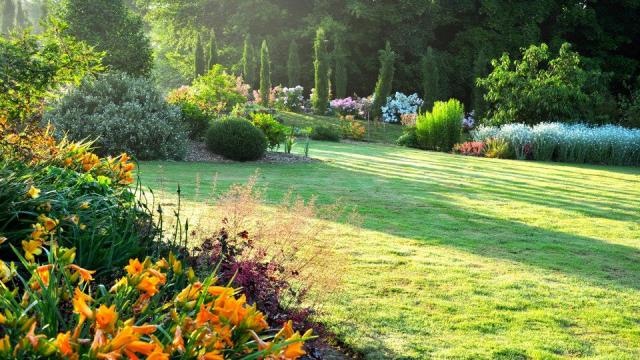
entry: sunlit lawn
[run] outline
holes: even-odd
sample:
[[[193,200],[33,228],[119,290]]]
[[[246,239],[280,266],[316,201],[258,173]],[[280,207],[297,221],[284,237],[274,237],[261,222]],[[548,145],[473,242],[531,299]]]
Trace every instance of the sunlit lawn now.
[[[322,202],[341,201],[356,208],[363,217],[362,231],[347,229],[341,252],[351,257],[343,291],[329,300],[321,320],[347,345],[369,358],[418,358],[529,359],[577,358],[640,359],[640,169],[524,162],[465,157],[372,144],[341,144],[312,142],[310,155],[325,161],[316,163],[279,165],[259,164],[195,164],[168,162],[141,163],[142,181],[150,187],[171,189],[179,182],[186,197],[193,198],[198,177],[200,193],[207,192],[210,180],[216,173],[220,190],[232,183],[243,182],[260,167],[260,183],[268,185],[270,198],[277,199],[290,188],[304,196],[319,195]]]

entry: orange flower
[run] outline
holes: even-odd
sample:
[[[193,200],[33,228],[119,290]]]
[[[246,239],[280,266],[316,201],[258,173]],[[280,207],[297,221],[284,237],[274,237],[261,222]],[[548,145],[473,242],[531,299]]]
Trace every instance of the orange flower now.
[[[185,352],[184,340],[182,334],[182,330],[180,326],[177,326],[172,343],[173,348],[181,353]]]
[[[201,326],[206,323],[210,321],[216,323],[219,321],[219,317],[210,312],[207,308],[205,308],[204,304],[202,304],[196,318],[196,322],[198,326]]]
[[[85,282],[89,282],[93,280],[92,274],[93,274],[97,271],[92,271],[84,269],[74,264],[68,266],[73,270],[78,274],[79,274],[81,279],[80,282],[81,283]]]
[[[138,285],[137,289],[145,293],[144,295],[147,299],[151,297],[158,293],[159,289],[158,290],[158,285],[162,280],[154,276],[145,276]]]
[[[112,331],[118,318],[118,314],[115,310],[115,304],[110,307],[106,307],[105,305],[101,305],[98,309],[95,314],[96,327],[103,330],[108,331]]]
[[[138,275],[143,272],[143,266],[138,259],[130,259],[129,261],[129,265],[125,266],[125,270],[131,275],[133,276]]]
[[[224,358],[220,353],[219,351],[214,351],[206,353],[199,359],[202,360],[224,360]]]
[[[224,317],[228,319],[232,324],[237,325],[242,321],[247,312],[243,305],[246,303],[246,298],[243,294],[238,300],[234,298],[225,296],[218,298],[215,302],[215,309],[217,313]]]
[[[74,292],[74,297],[72,301],[74,310],[74,312],[80,315],[81,319],[87,318],[92,319],[94,314],[90,307],[86,303],[92,301],[92,298],[88,295],[84,294],[79,288],[76,288]]]
[[[38,218],[38,222],[43,225],[43,226],[48,233],[53,232],[54,229],[58,226],[59,222],[58,220],[52,219],[43,214],[40,214]]]
[[[164,353],[162,348],[161,346],[156,344],[154,350],[148,355],[147,360],[169,360],[170,358],[169,354]]]
[[[0,325],[1,325],[5,324],[6,320],[6,318],[1,312],[0,315]]]
[[[54,266],[50,264],[38,267],[34,273],[33,276],[31,285],[30,285],[33,290],[37,290],[41,289],[41,283],[44,287],[48,287],[50,282],[50,271]]]
[[[157,330],[157,326],[155,325],[143,325],[141,326],[132,326],[133,333],[143,335],[148,335],[152,334]]]
[[[35,330],[37,322],[34,321],[30,328],[29,332],[25,335],[25,337],[35,350],[36,348],[37,350],[40,340],[46,337],[45,335],[35,335]]]
[[[60,333],[58,334],[54,343],[60,353],[66,357],[70,357],[73,353],[73,350],[70,341],[71,335],[70,331],[66,333]]]
[[[0,339],[0,354],[4,353],[8,353],[11,349],[11,345],[9,336],[5,334],[4,338]]]

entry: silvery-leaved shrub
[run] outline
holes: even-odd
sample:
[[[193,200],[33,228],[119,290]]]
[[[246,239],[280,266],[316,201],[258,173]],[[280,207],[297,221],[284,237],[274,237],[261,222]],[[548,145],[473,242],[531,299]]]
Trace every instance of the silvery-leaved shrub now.
[[[162,96],[155,88],[151,81],[143,78],[135,78],[122,73],[109,73],[98,78],[83,81],[79,87],[73,89],[65,96],[54,104],[52,109],[45,114],[45,121],[53,123],[60,136],[65,135],[74,140],[95,139],[96,152],[102,155],[115,155],[125,152],[134,155],[140,160],[165,159],[181,159],[185,156],[187,143],[187,131],[182,123],[179,109],[166,103]]]

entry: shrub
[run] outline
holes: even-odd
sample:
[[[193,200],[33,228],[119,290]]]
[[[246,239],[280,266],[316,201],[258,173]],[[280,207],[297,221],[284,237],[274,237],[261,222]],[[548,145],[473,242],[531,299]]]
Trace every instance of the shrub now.
[[[397,55],[392,49],[389,41],[386,41],[385,49],[379,52],[380,68],[377,82],[374,90],[373,103],[371,113],[374,118],[379,118],[381,115],[382,108],[391,92],[395,69],[395,63]]]
[[[622,115],[620,125],[631,128],[640,128],[640,88],[638,88],[627,98],[622,98],[619,103]],[[640,81],[638,81],[638,85],[640,86]]]
[[[419,144],[417,135],[416,126],[408,126],[403,129],[403,134],[396,141],[397,145],[415,148],[419,148]]]
[[[469,156],[476,156],[480,157],[484,156],[485,152],[485,144],[482,142],[466,142],[461,144],[456,144],[453,148],[453,153]]]
[[[495,125],[511,123],[523,123],[531,125],[547,121],[573,122],[587,120],[597,123],[607,120],[610,114],[602,114],[597,108],[607,102],[605,91],[601,85],[593,86],[602,76],[600,72],[583,70],[579,54],[570,50],[570,45],[566,42],[560,49],[557,57],[553,58],[546,44],[534,45],[523,51],[522,60],[511,60],[507,53],[493,63],[494,70],[485,78],[477,80],[478,85],[488,90],[485,97],[489,104],[489,109],[485,122]]]
[[[137,258],[132,258],[124,269],[124,276],[114,282],[98,282],[93,279],[92,271],[73,263],[75,250],[51,245],[47,262],[37,268],[30,266],[27,276],[17,276],[10,273],[0,287],[0,304],[3,310],[1,329],[4,335],[0,355],[4,358],[35,359],[75,359],[84,358],[113,359],[128,358],[167,359],[171,358],[190,359],[224,359],[269,358],[296,359],[305,354],[302,343],[310,338],[311,331],[301,334],[293,331],[292,322],[287,322],[274,337],[264,334],[269,327],[264,314],[248,304],[245,296],[238,296],[235,289],[217,285],[214,273],[201,280],[172,254],[155,262],[149,257],[140,262]]]
[[[365,127],[358,121],[351,119],[352,120],[347,119],[341,121],[340,126],[342,133],[342,137],[358,141],[362,141],[365,137],[366,131]]]
[[[274,105],[277,109],[296,112],[301,112],[303,108],[304,104],[304,94],[303,96],[304,88],[300,85],[293,87],[289,88],[285,87],[275,87],[275,93],[276,91]]]
[[[330,102],[331,108],[338,114],[342,116],[353,115],[357,115],[357,105],[355,101],[350,97],[342,99],[335,99]]]
[[[462,123],[464,112],[463,105],[457,100],[451,99],[447,102],[436,102],[432,111],[418,116],[416,120],[416,132],[420,146],[428,150],[451,151],[452,147],[460,140]]]
[[[217,116],[221,114],[230,112],[237,104],[241,104],[246,102],[248,97],[243,93],[247,90],[238,83],[238,79],[234,75],[227,73],[225,68],[222,65],[216,64],[204,75],[199,77],[194,80],[192,85],[189,89],[197,104],[206,115],[213,116]]]
[[[500,131],[497,136],[507,142],[515,153],[516,160],[525,160],[530,152],[533,139],[533,135],[530,127],[522,124],[508,124],[501,127]]]
[[[251,114],[253,125],[262,131],[266,137],[268,142],[268,147],[271,151],[277,149],[286,139],[289,128],[281,124],[271,115],[271,114],[257,113]]]
[[[329,73],[329,61],[327,51],[327,47],[325,39],[325,32],[323,28],[318,28],[314,42],[314,90],[311,97],[312,105],[314,113],[321,115],[326,113],[329,102],[330,95],[328,71]]]
[[[139,160],[164,159],[180,159],[185,155],[187,134],[182,122],[179,110],[167,104],[149,80],[132,77],[123,73],[111,73],[94,80],[87,80],[55,104],[53,109],[45,114],[45,120],[54,124],[59,135],[67,134],[72,140],[96,139],[94,144],[98,153],[104,155],[125,152],[135,155]]]
[[[315,140],[328,141],[339,142],[341,137],[339,129],[335,127],[331,126],[319,125],[321,126],[314,127],[310,135],[311,139]]]
[[[394,97],[388,97],[387,100],[386,105],[382,107],[383,120],[388,123],[398,123],[400,120],[402,115],[412,114],[416,114],[423,103],[422,99],[419,98],[417,94],[414,94],[407,96],[397,91]]]
[[[221,155],[233,160],[240,161],[248,161],[257,160],[264,156],[267,146],[267,138],[263,133],[250,122],[245,119],[239,118],[226,118],[213,123],[207,132],[206,141],[208,149],[214,153]]]
[[[0,119],[0,219],[3,240],[0,244],[0,260],[14,260],[10,246],[24,250],[23,256],[29,261],[41,261],[44,256],[43,248],[46,242],[54,242],[60,245],[77,249],[76,258],[78,264],[106,274],[120,266],[131,256],[137,256],[148,250],[148,246],[155,235],[150,212],[135,199],[139,194],[129,189],[128,185],[133,182],[134,166],[124,154],[114,159],[102,159],[89,151],[89,144],[58,142],[50,136],[47,129],[30,127],[24,132],[16,133],[8,127],[6,121]]]
[[[505,140],[498,138],[491,138],[486,141],[486,145],[485,156],[489,158],[496,158],[503,159],[510,158],[511,151],[509,145]]]

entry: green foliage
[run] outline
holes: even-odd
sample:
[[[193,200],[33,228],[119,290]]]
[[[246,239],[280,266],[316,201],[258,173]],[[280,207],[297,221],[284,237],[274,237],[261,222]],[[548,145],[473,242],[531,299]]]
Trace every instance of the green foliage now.
[[[437,101],[434,106],[431,112],[427,112],[423,114],[419,114],[416,120],[416,132],[420,146],[425,149],[449,152],[458,141],[459,143],[462,132],[462,121],[464,117],[464,106],[457,100],[451,99],[446,102]]]
[[[441,86],[439,66],[438,62],[432,48],[428,47],[425,55],[422,61],[422,84],[424,104],[424,109],[431,109],[436,101],[443,100],[441,97]]]
[[[270,59],[269,50],[266,40],[263,40],[261,48],[260,61],[260,89],[261,105],[267,107],[269,106],[269,102],[271,87],[271,63]]]
[[[66,25],[53,18],[46,31],[39,35],[34,35],[27,31],[6,38],[0,37],[0,95],[0,113],[6,113],[10,119],[18,121],[38,121],[41,114],[43,100],[54,98],[62,87],[79,83],[84,76],[96,73],[102,69],[100,60],[101,54],[96,53],[84,43],[63,34]]]
[[[196,104],[189,102],[182,102],[177,104],[180,108],[183,122],[188,130],[189,138],[193,140],[199,140],[203,139],[209,126],[211,118],[204,113]]]
[[[289,46],[289,53],[287,63],[287,70],[288,86],[293,87],[299,85],[301,82],[301,67],[299,55],[299,51],[298,46],[295,40],[292,40]]]
[[[315,84],[312,102],[314,113],[321,115],[326,113],[329,103],[329,68],[326,41],[327,43],[325,32],[323,28],[317,28],[314,44],[314,74]]]
[[[208,64],[207,69],[211,69],[215,64],[219,64],[220,63],[219,56],[218,51],[219,53],[217,42],[215,30],[212,30],[211,33],[210,38],[209,49],[208,60]]]
[[[151,82],[143,78],[135,78],[123,73],[110,73],[95,80],[87,79],[77,88],[72,90],[52,107],[54,108],[45,114],[45,122],[51,122],[56,126],[56,130],[74,140],[95,139],[96,152],[107,155],[115,155],[126,151],[141,160],[162,159],[180,159],[185,156],[187,132],[181,120],[180,110],[167,104]]]
[[[18,28],[23,29],[31,25],[27,17],[23,8],[23,5],[22,0],[18,0],[17,4],[16,17],[16,25]]]
[[[215,116],[221,113],[228,113],[238,104],[242,104],[248,100],[239,90],[237,86],[237,78],[231,74],[229,74],[223,66],[218,64],[213,66],[206,74],[195,79],[189,91],[193,94],[194,101],[208,116]]]
[[[395,69],[395,60],[397,56],[395,52],[391,49],[391,45],[388,40],[386,43],[385,49],[379,52],[380,69],[374,93],[374,102],[372,108],[372,115],[374,119],[381,117],[381,107],[385,105],[387,98],[391,93]]]
[[[125,72],[137,76],[145,76],[150,73],[153,61],[152,51],[150,41],[144,33],[144,25],[141,18],[128,9],[123,0],[63,0],[59,10],[63,20],[69,24],[68,34],[86,42],[97,50],[105,52],[104,64],[112,69]]]
[[[200,34],[198,34],[196,40],[196,44],[194,50],[194,77],[197,78],[200,76],[204,75],[207,71],[206,67],[206,63],[202,41]]]
[[[261,131],[248,121],[242,118],[225,118],[214,122],[208,130],[206,138],[206,143],[209,150],[230,159],[238,161],[251,161],[260,159],[265,153],[267,146],[267,139],[263,132]]]
[[[310,138],[314,140],[326,141],[339,142],[341,137],[341,132],[340,128],[328,125],[320,125],[315,127],[314,127],[310,134]]]
[[[488,73],[488,67],[489,61],[485,55],[485,51],[481,49],[473,63],[472,82],[473,86],[471,95],[472,105],[472,109],[474,113],[474,118],[479,119],[483,118],[487,111],[487,104],[484,98],[484,93],[482,88],[477,83],[477,79],[486,77]]]
[[[620,101],[620,107],[622,114],[620,124],[623,126],[631,128],[640,128],[640,88],[632,93],[628,98],[622,98]]]
[[[278,149],[280,145],[286,141],[288,132],[290,134],[290,128],[279,123],[271,114],[261,113],[255,113],[251,115],[253,125],[262,131],[266,136],[268,143],[268,148],[272,151]]]
[[[485,157],[492,158],[504,159],[513,158],[513,152],[510,148],[509,144],[506,140],[499,138],[490,138],[485,143],[486,148],[485,153]]]
[[[490,107],[484,123],[495,124],[519,123],[532,124],[548,121],[572,122],[583,121],[598,123],[604,121],[600,114],[594,113],[593,104],[604,103],[603,94],[589,86],[602,75],[598,72],[584,70],[578,54],[570,50],[570,45],[566,43],[560,48],[558,56],[553,58],[547,44],[533,45],[523,51],[521,60],[511,60],[507,54],[492,62],[493,70],[486,78],[479,79],[477,84],[487,90],[485,97]]]
[[[241,63],[242,75],[245,82],[255,88],[256,82],[256,71],[257,65],[254,47],[251,41],[251,36],[247,35],[244,40],[244,44],[242,58]]]
[[[396,144],[400,146],[415,148],[419,148],[419,144],[417,135],[417,131],[415,126],[408,126],[403,128],[403,134],[397,139]]]
[[[347,55],[344,48],[342,41],[338,41],[334,50],[335,72],[335,80],[336,98],[341,99],[345,98],[347,95],[347,82],[348,78],[347,67]]]
[[[4,3],[2,17],[2,34],[8,34],[13,27],[15,26],[15,22],[16,16],[15,17],[16,9],[13,0],[4,0]]]

